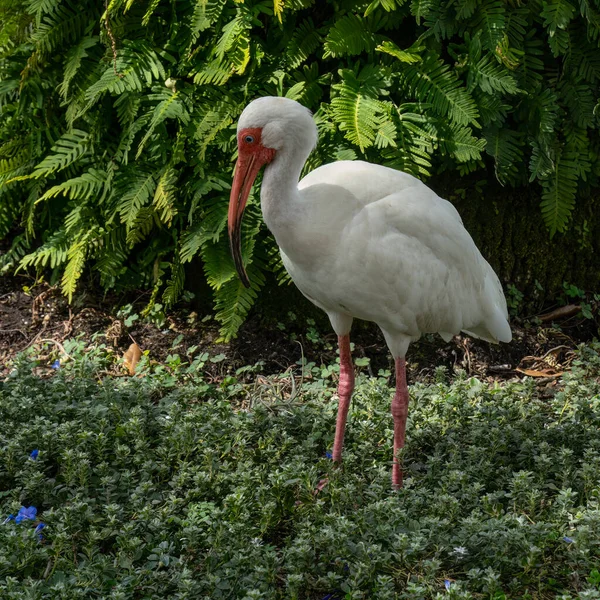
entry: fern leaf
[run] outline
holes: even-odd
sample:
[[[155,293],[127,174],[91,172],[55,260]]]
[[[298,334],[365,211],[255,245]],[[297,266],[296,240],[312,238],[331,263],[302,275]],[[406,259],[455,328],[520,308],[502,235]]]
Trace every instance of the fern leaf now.
[[[432,7],[434,4],[433,0],[412,0],[411,2],[410,11],[417,21],[417,25],[420,25],[422,19],[426,19],[428,17]]]
[[[198,153],[201,160],[204,160],[207,148],[214,140],[220,131],[230,126],[235,118],[241,113],[241,107],[233,98],[226,96],[223,100],[212,103],[208,103],[201,107],[199,111],[193,116],[194,138],[199,141]]]
[[[356,55],[366,51],[372,51],[376,45],[376,36],[370,31],[366,20],[355,14],[351,14],[337,20],[333,26],[329,31],[324,46],[325,50],[323,58],[351,55]]]
[[[106,172],[95,169],[90,169],[89,171],[79,176],[72,178],[50,188],[37,200],[38,203],[55,197],[61,194],[73,199],[93,198],[97,196],[102,189],[106,180]]]
[[[418,101],[429,104],[442,117],[447,115],[451,121],[459,125],[473,125],[478,127],[477,119],[479,115],[476,104],[471,96],[458,79],[455,73],[451,71],[448,65],[431,54],[423,63],[407,66],[401,74],[408,91]]]
[[[70,84],[80,68],[83,60],[88,56],[87,50],[95,46],[99,42],[99,37],[84,36],[77,44],[71,48],[67,54],[65,62],[63,80],[59,87],[59,92],[64,99],[67,98]]]
[[[193,43],[197,38],[199,33],[211,27],[219,17],[225,5],[226,0],[196,0],[190,25]]]
[[[78,160],[84,155],[88,148],[89,134],[83,130],[73,129],[69,133],[65,133],[55,144],[51,149],[51,153],[40,163],[35,168],[31,175],[34,178],[40,178],[64,169]]]
[[[256,300],[260,289],[264,286],[265,280],[263,272],[259,266],[253,263],[247,267],[247,273],[250,280],[250,288],[246,288],[238,278],[232,279],[223,285],[215,294],[216,319],[221,323],[220,336],[222,341],[229,341],[236,335],[246,316]]]
[[[542,4],[543,6],[540,17],[544,18],[544,25],[548,31],[549,36],[552,37],[556,34],[558,30],[565,30],[575,14],[575,7],[567,0],[544,0]]]
[[[497,92],[509,94],[516,94],[519,90],[515,78],[510,72],[488,55],[486,55],[476,64],[471,66],[470,74],[472,75],[474,84],[479,86],[483,92],[490,94]]]
[[[163,301],[167,307],[173,306],[177,301],[183,292],[185,280],[185,270],[177,252],[173,262],[171,265],[171,276],[166,286],[163,296]]]
[[[419,46],[414,46],[406,50],[401,50],[397,45],[390,41],[385,41],[375,48],[377,51],[385,53],[395,57],[401,62],[409,64],[420,62],[422,60],[418,52],[422,50],[423,48]]]
[[[273,7],[274,13],[280,24],[282,23],[282,18],[284,7],[284,0],[273,0]]]
[[[348,140],[360,147],[361,151],[373,145],[377,131],[381,127],[383,118],[383,106],[377,98],[377,94],[385,85],[375,65],[368,65],[362,69],[358,77],[352,70],[344,69],[340,71],[342,82],[331,87],[338,93],[331,101],[332,114],[341,131],[345,132]]]
[[[67,261],[61,281],[61,287],[63,294],[68,297],[69,303],[71,301],[84,267],[86,259],[88,243],[88,236],[83,236],[83,238],[73,243],[67,251]]]
[[[475,34],[480,33],[482,42],[485,48],[494,53],[498,45],[502,39],[506,29],[506,13],[503,0],[484,0],[478,7],[473,19],[473,25]]]
[[[149,201],[155,190],[156,184],[153,172],[142,172],[135,175],[124,175],[123,178],[127,177],[128,187],[120,199],[117,208],[122,223],[126,225],[128,234],[134,229],[139,212]]]
[[[523,160],[522,141],[522,135],[515,131],[502,127],[492,127],[484,130],[483,134],[486,141],[486,152],[494,158],[496,178],[503,184],[511,182],[515,182]]]
[[[185,125],[189,120],[189,115],[183,103],[180,99],[180,92],[169,92],[168,90],[163,93],[149,96],[149,100],[161,100],[155,107],[152,112],[152,116],[148,130],[140,142],[136,155],[136,160],[140,156],[147,142],[158,125],[162,123],[167,119],[176,119]]]
[[[295,29],[286,49],[286,59],[287,63],[292,69],[296,68],[306,61],[309,56],[322,44],[322,37],[319,31],[316,29],[312,19],[309,18],[302,21]]]
[[[175,204],[176,196],[176,190],[175,186],[177,179],[177,173],[173,167],[168,167],[159,179],[154,194],[153,205],[161,222],[168,227],[172,224],[173,219],[177,214],[177,209]]]
[[[575,204],[578,181],[577,157],[561,149],[557,149],[553,172],[547,179],[542,181],[543,189],[541,207],[543,219],[552,237],[557,232],[564,232]]]

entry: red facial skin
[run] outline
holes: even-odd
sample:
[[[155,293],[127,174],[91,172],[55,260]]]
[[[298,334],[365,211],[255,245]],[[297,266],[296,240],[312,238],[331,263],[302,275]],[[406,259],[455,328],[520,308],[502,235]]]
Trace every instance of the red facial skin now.
[[[243,264],[241,250],[241,227],[242,219],[247,200],[254,181],[262,166],[271,162],[275,155],[275,150],[262,145],[261,140],[262,128],[247,128],[238,132],[238,158],[235,168],[234,178],[231,190],[228,214],[228,229],[232,256],[239,276],[245,287],[250,287],[250,283]]]

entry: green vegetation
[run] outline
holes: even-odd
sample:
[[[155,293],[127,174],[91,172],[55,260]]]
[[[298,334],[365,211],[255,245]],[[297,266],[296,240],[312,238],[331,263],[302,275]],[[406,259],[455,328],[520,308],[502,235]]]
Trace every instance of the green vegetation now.
[[[106,6],[93,0],[30,0],[24,4],[0,1],[0,145],[0,238],[11,237],[11,248],[0,260],[0,267],[49,269],[71,299],[87,264],[93,268],[104,288],[153,287],[152,301],[172,305],[184,289],[185,264],[199,255],[214,296],[224,338],[234,335],[270,272],[282,274],[275,243],[265,234],[255,199],[246,215],[245,258],[253,288],[246,290],[235,276],[224,231],[228,190],[235,147],[234,124],[246,102],[260,95],[287,95],[314,109],[322,140],[307,169],[335,159],[364,157],[425,177],[447,171],[462,175],[491,167],[501,184],[519,185],[534,182],[541,187],[541,214],[551,234],[566,231],[578,194],[597,184],[599,145],[595,110],[600,91],[600,13],[596,4],[587,0],[514,1],[490,0],[327,0],[184,0],[180,2],[113,0]]]
[[[45,526],[38,540],[34,521],[0,524],[0,597],[9,599],[144,598],[240,598],[379,598],[600,598],[600,345],[584,348],[552,398],[541,397],[533,380],[497,386],[461,377],[449,385],[442,370],[437,372],[438,383],[413,385],[405,461],[409,478],[400,494],[390,490],[389,473],[392,434],[387,379],[361,377],[350,415],[344,467],[336,468],[324,457],[332,441],[336,409],[331,378],[319,379],[320,369],[306,367],[302,392],[291,400],[278,398],[274,387],[245,387],[237,375],[216,386],[203,378],[204,354],[190,363],[173,354],[164,365],[140,364],[138,378],[102,377],[113,361],[107,348],[85,349],[82,342],[69,342],[64,348],[73,357],[54,372],[30,355],[21,356],[0,391],[0,510],[3,517],[33,504]],[[317,496],[312,493],[323,476],[330,482]],[[33,449],[40,450],[36,460],[28,458]],[[328,376],[336,371],[335,366],[321,371]]]

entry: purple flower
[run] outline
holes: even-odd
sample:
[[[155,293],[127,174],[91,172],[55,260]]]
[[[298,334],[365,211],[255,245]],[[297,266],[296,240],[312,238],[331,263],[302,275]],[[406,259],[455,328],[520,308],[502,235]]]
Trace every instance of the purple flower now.
[[[39,541],[42,541],[43,537],[41,533],[42,529],[44,529],[46,525],[42,522],[41,522],[36,526],[35,530],[35,534],[37,535]]]
[[[3,524],[6,524],[15,519],[15,516],[12,514],[10,514],[3,522]]]
[[[52,369],[57,370],[60,368],[61,364],[59,359],[57,359],[52,363],[51,367]]]
[[[19,524],[20,523],[25,520],[35,520],[37,513],[37,509],[33,506],[27,507],[21,507],[15,519],[15,523]]]
[[[331,460],[333,456],[331,450],[327,450],[325,454],[326,457]]]
[[[567,543],[572,544],[570,543],[574,543],[574,540],[571,538],[567,536],[565,536],[561,539]]]
[[[39,450],[38,449],[34,449],[30,454],[30,456],[29,458],[34,461],[37,460],[39,454]]]
[[[449,591],[451,586],[451,581],[447,579],[444,580],[444,585],[446,590]]]

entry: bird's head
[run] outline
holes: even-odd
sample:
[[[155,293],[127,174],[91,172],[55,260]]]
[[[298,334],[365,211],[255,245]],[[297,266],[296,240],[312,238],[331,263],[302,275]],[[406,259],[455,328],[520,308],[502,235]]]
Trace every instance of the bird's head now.
[[[249,280],[243,265],[241,251],[241,224],[244,211],[251,188],[261,168],[265,165],[284,155],[292,159],[296,156],[306,158],[317,142],[317,130],[310,111],[294,100],[280,97],[264,97],[253,101],[245,108],[240,117],[237,128],[238,156],[231,192],[228,215],[228,229],[232,254],[236,268],[241,280],[246,287],[250,286]]]

